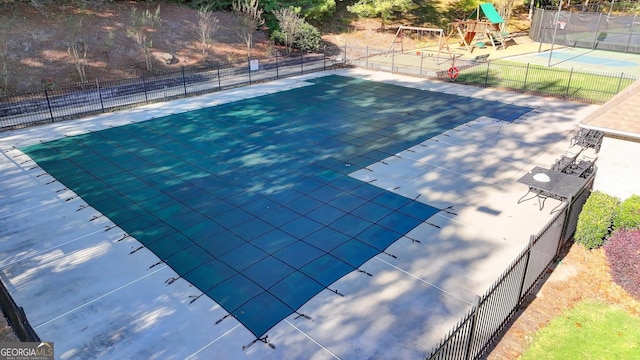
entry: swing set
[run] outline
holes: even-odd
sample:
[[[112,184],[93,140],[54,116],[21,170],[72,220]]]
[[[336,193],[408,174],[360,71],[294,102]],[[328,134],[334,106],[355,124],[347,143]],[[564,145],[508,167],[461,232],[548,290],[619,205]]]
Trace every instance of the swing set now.
[[[401,52],[405,53],[404,44],[404,35],[408,30],[410,34],[415,32],[418,36],[418,41],[426,41],[426,46],[418,49],[410,49],[411,51],[415,50],[418,54],[422,51],[430,51],[431,42],[437,43],[437,55],[439,56],[442,49],[445,49],[450,56],[450,51],[448,45],[445,40],[444,29],[407,26],[400,25],[385,54],[386,57],[396,43],[400,42]]]

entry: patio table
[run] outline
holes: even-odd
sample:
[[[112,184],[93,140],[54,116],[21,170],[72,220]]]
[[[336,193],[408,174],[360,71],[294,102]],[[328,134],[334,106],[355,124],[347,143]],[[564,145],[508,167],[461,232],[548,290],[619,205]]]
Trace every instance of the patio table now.
[[[576,195],[588,180],[577,176],[539,167],[534,167],[531,171],[520,178],[517,182],[527,185],[529,188],[526,194],[518,200],[518,204],[538,197],[539,209],[543,210],[545,201],[548,197],[563,201]],[[557,206],[550,212],[552,213],[559,207]],[[530,197],[526,197],[530,194],[534,195]]]

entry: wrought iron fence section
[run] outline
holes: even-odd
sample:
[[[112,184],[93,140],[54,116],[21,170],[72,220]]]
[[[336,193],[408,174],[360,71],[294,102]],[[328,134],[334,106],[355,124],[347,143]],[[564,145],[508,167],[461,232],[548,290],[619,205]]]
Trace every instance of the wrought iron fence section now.
[[[476,304],[438,344],[426,358],[430,360],[441,359],[481,359],[488,354],[513,317],[527,298],[537,289],[549,268],[573,234],[578,216],[591,190],[595,176],[595,171],[587,180],[584,186],[574,198],[568,200],[567,204],[544,226],[538,234],[531,236],[529,243],[505,271],[483,296],[477,297]]]
[[[221,69],[220,64],[194,69],[183,68],[116,80],[101,81],[97,80],[90,82],[54,87],[50,85],[39,92],[0,97],[0,131],[76,118],[89,115],[161,101],[176,99],[199,94],[208,93],[271,80],[325,70],[333,65],[323,54],[300,54],[292,56],[255,59]]]

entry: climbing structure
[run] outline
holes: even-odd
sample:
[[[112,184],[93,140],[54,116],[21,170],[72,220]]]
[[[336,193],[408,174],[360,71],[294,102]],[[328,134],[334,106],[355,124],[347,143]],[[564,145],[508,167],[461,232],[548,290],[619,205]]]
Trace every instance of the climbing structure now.
[[[492,3],[480,3],[478,7],[467,20],[455,22],[449,24],[449,33],[447,37],[447,42],[454,34],[458,34],[462,40],[461,45],[465,46],[470,53],[474,46],[484,47],[487,40],[494,48],[504,47],[509,34],[500,31],[500,24],[504,24],[504,19],[499,15]],[[474,45],[474,38],[476,42]]]

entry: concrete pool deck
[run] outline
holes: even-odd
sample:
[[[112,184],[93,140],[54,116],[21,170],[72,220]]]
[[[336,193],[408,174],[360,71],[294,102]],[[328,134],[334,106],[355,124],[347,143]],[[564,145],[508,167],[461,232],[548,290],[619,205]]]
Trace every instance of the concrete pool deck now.
[[[516,204],[527,188],[515,180],[535,166],[548,167],[569,148],[570,133],[595,106],[362,70],[344,70],[318,73],[82,119],[8,132],[0,134],[0,183],[3,189],[0,199],[0,263],[2,279],[19,306],[23,307],[33,327],[43,341],[54,341],[57,358],[183,358],[314,359],[423,358],[472,305],[474,297],[485,292],[529,241],[529,237],[551,219],[550,210],[559,203],[550,198],[542,212],[535,200]],[[386,250],[398,258],[380,254],[361,267],[373,277],[354,271],[331,285],[346,296],[342,297],[325,290],[299,309],[312,319],[292,315],[267,332],[275,350],[260,342],[242,350],[256,338],[231,316],[216,324],[227,313],[206,296],[190,303],[200,293],[183,279],[167,284],[177,274],[164,264],[156,265],[158,258],[146,249],[137,250],[140,243],[129,237],[123,238],[123,232],[39,169],[15,148],[63,137],[308,85],[304,79],[336,73],[375,81],[531,107],[535,110],[508,124],[485,116],[453,129],[369,167],[370,171],[355,171],[352,176],[419,201],[452,211],[438,213]]]

